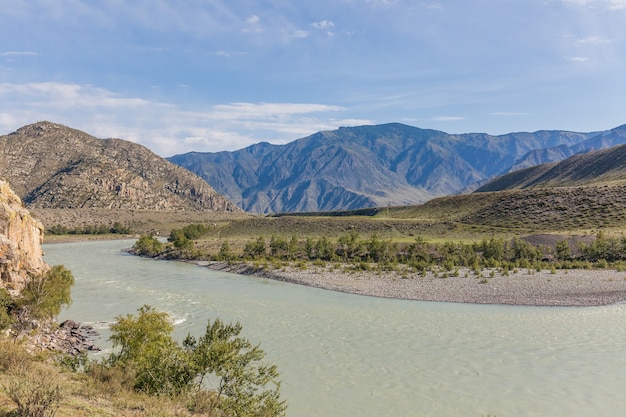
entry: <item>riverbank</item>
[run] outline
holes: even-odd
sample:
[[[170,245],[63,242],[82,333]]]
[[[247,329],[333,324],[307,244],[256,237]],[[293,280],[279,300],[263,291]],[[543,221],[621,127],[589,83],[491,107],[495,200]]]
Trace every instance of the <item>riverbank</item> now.
[[[246,275],[250,275],[341,292],[378,297],[423,301],[540,306],[599,306],[626,301],[626,272],[613,270],[572,270],[540,271],[521,269],[507,276],[487,269],[479,276],[467,270],[459,270],[458,275],[442,273],[437,274],[430,272],[425,275],[413,274],[402,275],[396,272],[377,272],[367,271],[349,272],[329,266],[323,267],[309,266],[305,269],[290,267],[278,269],[256,269],[253,265],[244,263],[205,262],[200,264],[210,269]]]

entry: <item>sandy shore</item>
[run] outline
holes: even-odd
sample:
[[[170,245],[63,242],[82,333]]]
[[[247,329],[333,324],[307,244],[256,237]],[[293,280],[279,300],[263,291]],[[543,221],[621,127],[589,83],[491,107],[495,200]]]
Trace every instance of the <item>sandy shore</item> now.
[[[309,267],[303,270],[290,267],[279,269],[268,269],[255,270],[252,265],[242,264],[229,264],[218,262],[209,262],[203,264],[211,269],[256,276],[347,293],[390,298],[426,301],[543,306],[596,306],[613,304],[626,300],[626,273],[613,270],[557,270],[555,274],[549,271],[520,270],[507,276],[486,270],[481,277],[464,270],[459,271],[458,277],[445,274],[412,275],[402,276],[394,272],[379,273],[373,272],[348,272],[330,267]]]

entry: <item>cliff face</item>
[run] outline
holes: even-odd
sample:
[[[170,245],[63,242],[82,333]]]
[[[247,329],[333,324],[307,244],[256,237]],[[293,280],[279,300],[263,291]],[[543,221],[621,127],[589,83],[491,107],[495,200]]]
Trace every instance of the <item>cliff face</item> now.
[[[29,212],[24,208],[20,199],[12,190],[7,182],[0,180],[0,286],[14,293],[20,292],[29,280],[30,275],[36,275],[47,271],[50,267],[43,261],[43,251],[41,245],[43,241],[43,225],[37,220],[30,216]]]

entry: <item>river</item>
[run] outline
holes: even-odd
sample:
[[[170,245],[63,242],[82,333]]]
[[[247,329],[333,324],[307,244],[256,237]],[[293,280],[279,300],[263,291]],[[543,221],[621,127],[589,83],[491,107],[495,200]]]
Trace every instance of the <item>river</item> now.
[[[267,352],[266,361],[277,364],[282,381],[281,394],[288,403],[288,416],[295,417],[395,417],[412,416],[447,417],[513,416],[574,417],[626,415],[626,304],[582,308],[526,307],[423,302],[384,299],[339,293],[271,280],[213,271],[188,263],[145,259],[121,253],[122,248],[132,246],[133,241],[97,241],[44,245],[46,261],[52,265],[61,264],[72,270],[76,281],[72,294],[73,303],[61,316],[94,325],[102,335],[98,342],[106,351],[109,347],[107,327],[117,316],[135,312],[144,303],[169,313],[175,321],[177,337],[203,334],[208,320],[219,317],[225,321],[241,321],[244,335]]]

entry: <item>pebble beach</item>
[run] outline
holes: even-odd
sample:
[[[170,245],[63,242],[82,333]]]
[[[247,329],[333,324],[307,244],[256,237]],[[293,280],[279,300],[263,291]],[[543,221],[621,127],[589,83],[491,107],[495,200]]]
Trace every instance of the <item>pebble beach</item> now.
[[[279,269],[256,269],[251,265],[243,263],[231,264],[220,262],[210,262],[203,264],[210,269],[260,277],[330,290],[369,296],[424,301],[539,306],[603,306],[626,301],[626,272],[606,269],[598,270],[577,269],[573,270],[539,271],[523,269],[507,274],[501,274],[494,270],[485,270],[479,276],[461,268],[456,274],[444,273],[410,274],[402,275],[396,272],[347,271],[329,266],[323,267],[313,266],[305,268],[286,267]]]

